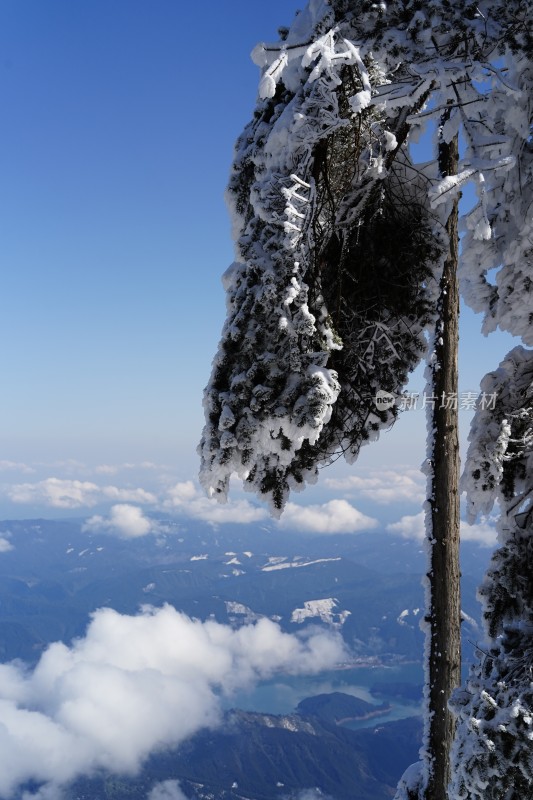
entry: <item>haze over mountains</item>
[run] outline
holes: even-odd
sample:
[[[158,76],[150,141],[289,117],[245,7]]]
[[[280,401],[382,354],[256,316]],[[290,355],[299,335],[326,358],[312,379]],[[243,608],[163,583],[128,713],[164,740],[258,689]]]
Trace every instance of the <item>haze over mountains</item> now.
[[[131,615],[143,604],[159,606],[167,602],[191,616],[237,625],[264,617],[274,619],[288,633],[316,624],[339,630],[355,655],[419,659],[422,638],[418,624],[423,602],[420,578],[424,568],[424,557],[420,543],[379,533],[314,537],[253,525],[215,529],[206,523],[159,517],[159,534],[127,541],[102,533],[89,532],[82,520],[20,520],[0,523],[0,534],[12,547],[0,555],[1,630],[12,634],[2,636],[3,660],[21,657],[33,662],[48,642],[83,635],[90,613],[103,605]],[[488,550],[467,542],[463,545],[463,610],[475,621],[480,609],[474,596],[488,559]]]

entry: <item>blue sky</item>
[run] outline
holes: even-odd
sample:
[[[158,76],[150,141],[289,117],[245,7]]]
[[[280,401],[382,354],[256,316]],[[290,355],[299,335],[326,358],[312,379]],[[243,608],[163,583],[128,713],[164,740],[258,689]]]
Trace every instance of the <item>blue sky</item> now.
[[[39,465],[39,477],[71,474],[98,465],[149,461],[164,464],[180,481],[194,478],[198,468],[195,450],[202,424],[201,397],[225,314],[220,276],[232,259],[232,246],[223,197],[235,139],[252,113],[259,73],[248,56],[257,41],[275,39],[278,25],[288,24],[301,1],[206,0],[201,6],[172,0],[46,0],[4,0],[0,5],[0,236],[3,268],[0,297],[1,461]],[[406,463],[417,466],[424,455],[425,415],[419,410],[362,455],[361,469]],[[488,342],[479,335],[480,320],[465,313],[462,330],[462,389],[476,391],[484,371],[495,367],[512,343],[510,337],[494,336]],[[413,388],[424,388],[420,372]]]
[[[0,7],[0,88],[2,109],[0,214],[3,272],[0,355],[3,375],[2,437],[10,457],[102,457],[105,452],[146,458],[163,451],[178,461],[198,437],[201,420],[200,400],[225,310],[219,277],[233,253],[223,198],[234,140],[253,109],[257,75],[248,55],[259,35],[275,36],[276,24],[291,19],[287,2],[259,4],[251,10],[246,2],[207,3],[200,20],[193,5],[163,0],[71,3],[64,0],[8,2]]]

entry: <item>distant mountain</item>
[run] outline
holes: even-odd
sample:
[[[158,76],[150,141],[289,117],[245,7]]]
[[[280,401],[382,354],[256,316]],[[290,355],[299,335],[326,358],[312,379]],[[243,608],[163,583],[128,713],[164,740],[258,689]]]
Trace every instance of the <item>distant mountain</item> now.
[[[49,520],[7,521],[0,523],[0,534],[10,540],[12,550],[0,554],[0,657],[5,660],[20,658],[34,662],[49,642],[82,635],[92,611],[105,605],[124,613],[133,613],[145,603],[159,606],[166,602],[199,619],[213,618],[236,627],[265,615],[277,621],[284,630],[293,632],[314,624],[338,629],[350,648],[360,657],[420,660],[424,641],[419,626],[423,605],[421,581],[424,566],[419,544],[380,533],[351,536],[303,536],[262,527],[238,526],[217,530],[203,523],[160,518],[160,534],[124,541],[108,535],[83,532],[81,520]],[[472,556],[466,559],[470,573],[463,576],[464,631],[467,654],[481,634],[476,627],[480,609],[474,596],[487,553],[472,547]],[[473,577],[471,567],[478,565],[479,574]]]
[[[423,639],[419,624],[424,611],[421,580],[425,567],[419,543],[379,533],[350,536],[309,536],[257,526],[226,526],[218,530],[206,524],[160,517],[158,534],[126,541],[108,535],[83,532],[83,520],[7,521],[0,523],[0,535],[8,540],[13,548],[0,554],[0,661],[20,658],[34,664],[49,643],[82,635],[95,608],[109,606],[123,613],[135,613],[141,605],[170,605],[200,620],[213,619],[236,628],[264,617],[276,620],[285,631],[298,632],[312,625],[336,630],[342,635],[358,666],[349,679],[358,684],[367,664],[367,685],[384,703],[377,706],[343,692],[325,693],[316,683],[316,696],[303,700],[292,714],[257,713],[257,706],[226,711],[222,727],[203,731],[176,750],[152,755],[141,775],[133,778],[102,776],[77,781],[68,792],[71,800],[144,800],[155,781],[180,780],[187,796],[201,800],[278,800],[295,797],[301,789],[316,787],[336,800],[390,800],[403,769],[417,758],[421,722],[414,717],[385,724],[376,716],[365,729],[351,730],[338,722],[380,713],[390,701],[399,710],[402,701],[418,700]],[[467,542],[463,566],[464,637],[467,655],[480,635],[475,591],[487,562],[488,552]],[[342,687],[349,671],[338,670],[335,685]],[[383,665],[378,682],[372,666]],[[331,675],[316,677],[331,685]],[[414,662],[412,683],[407,682]]]
[[[177,750],[152,756],[141,775],[134,778],[80,780],[69,789],[67,800],[143,800],[154,783],[170,779],[179,780],[186,795],[197,800],[280,800],[297,796],[303,788],[318,789],[321,794],[340,800],[390,800],[394,795],[397,782],[407,765],[416,761],[421,735],[421,720],[414,718],[358,731],[352,731],[308,715],[275,716],[234,711],[227,714],[222,728],[200,733]]]

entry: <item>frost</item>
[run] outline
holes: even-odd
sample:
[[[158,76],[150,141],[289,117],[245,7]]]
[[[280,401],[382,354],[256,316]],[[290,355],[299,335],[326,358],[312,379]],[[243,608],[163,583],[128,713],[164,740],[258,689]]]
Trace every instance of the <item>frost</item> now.
[[[204,398],[206,422],[200,450],[202,459],[201,482],[209,495],[225,502],[231,474],[239,475],[245,487],[268,501],[272,512],[279,516],[290,492],[317,480],[318,468],[342,454],[351,464],[365,443],[373,441],[396,420],[397,409],[376,409],[374,399],[380,389],[400,396],[409,373],[424,355],[426,330],[434,317],[434,304],[445,245],[440,217],[431,213],[427,193],[429,174],[411,164],[405,120],[422,112],[429,87],[437,84],[444,104],[450,95],[450,74],[459,74],[457,64],[442,66],[442,74],[421,67],[413,73],[400,55],[392,58],[388,45],[361,36],[358,19],[337,18],[335,8],[325,2],[310,2],[280,43],[258,45],[252,56],[261,69],[260,97],[254,117],[238,141],[227,195],[236,247],[236,259],[223,278],[227,299],[227,319]],[[320,154],[326,146],[341,165],[333,191]],[[392,246],[391,227],[406,239]],[[344,305],[338,307],[339,281],[343,281]],[[400,49],[411,46],[409,34],[401,35]],[[359,290],[345,294],[351,280]],[[397,284],[405,289],[399,302]],[[381,242],[381,253],[375,252],[375,242]],[[400,206],[392,198],[405,197]]]
[[[385,151],[391,151],[395,150],[398,146],[398,142],[395,135],[391,132],[388,131],[384,131],[385,143]]]
[[[354,97],[350,99],[350,106],[354,114],[358,114],[359,113],[370,105],[371,101],[371,92],[368,90],[364,90],[357,93]],[[393,134],[388,133],[389,138],[391,136],[395,138]],[[391,140],[387,138],[387,144],[389,144]],[[393,149],[391,146],[387,149]]]
[[[430,192],[430,196],[432,207],[434,208],[451,198],[455,197],[461,188],[475,173],[475,169],[469,169],[455,175],[447,176],[436,185]]]

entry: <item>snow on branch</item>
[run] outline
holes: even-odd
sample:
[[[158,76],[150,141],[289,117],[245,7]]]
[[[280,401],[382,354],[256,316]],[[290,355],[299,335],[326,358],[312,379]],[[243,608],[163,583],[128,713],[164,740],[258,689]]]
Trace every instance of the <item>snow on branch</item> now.
[[[513,507],[515,497],[528,496],[533,488],[533,352],[519,346],[510,351],[497,370],[484,377],[481,386],[481,392],[469,437],[470,444],[466,460],[462,483],[462,487],[467,496],[467,508],[469,521],[474,522],[478,514],[487,515],[497,501],[502,508]],[[488,401],[492,397],[496,398],[494,404]]]
[[[488,797],[529,797],[533,783],[533,585],[531,579],[531,565],[533,557],[533,352],[517,346],[507,356],[496,371],[487,375],[482,384],[483,393],[495,391],[496,402],[485,408],[481,402],[474,420],[464,477],[471,519],[478,512],[488,512],[497,499],[501,513],[498,528],[500,546],[494,553],[486,576],[478,594],[482,603],[487,639],[479,648],[479,662],[472,667],[466,685],[454,693],[451,705],[459,720],[453,755],[453,779],[449,796],[455,800],[484,800]]]
[[[443,230],[453,197],[471,180],[476,188],[479,202],[465,218],[461,280],[465,300],[485,314],[485,331],[499,325],[533,344],[531,317],[533,282],[533,149],[531,145],[531,106],[533,71],[517,55],[523,15],[514,0],[480,0],[474,13],[458,13],[458,7],[435,2],[376,5],[364,3],[356,16],[348,0],[311,0],[278,45],[257,47],[253,57],[261,67],[260,98],[253,118],[238,141],[227,195],[236,246],[236,263],[225,276],[228,315],[205,396],[206,425],[200,449],[202,460],[201,480],[207,491],[224,501],[232,473],[239,475],[247,488],[268,500],[275,514],[281,511],[290,491],[316,479],[318,468],[341,455],[353,461],[361,447],[395,421],[397,409],[378,410],[373,399],[378,389],[400,394],[408,375],[425,352],[424,331],[434,318],[435,291],[446,245]],[[439,177],[436,157],[427,165],[413,165],[409,151],[410,140],[440,108],[449,110],[448,119],[437,135],[446,142],[462,129],[465,143],[458,175]]]

